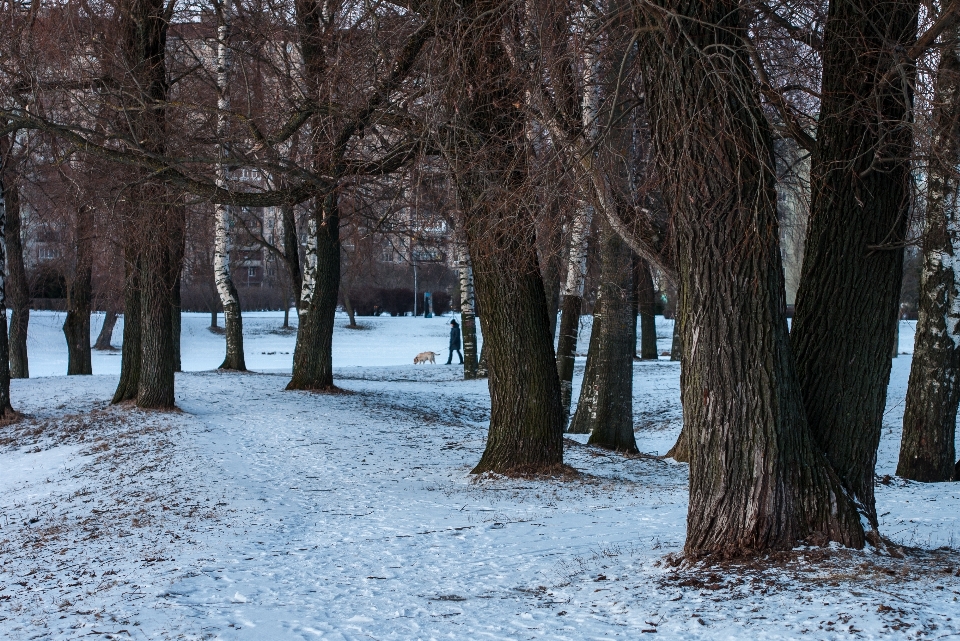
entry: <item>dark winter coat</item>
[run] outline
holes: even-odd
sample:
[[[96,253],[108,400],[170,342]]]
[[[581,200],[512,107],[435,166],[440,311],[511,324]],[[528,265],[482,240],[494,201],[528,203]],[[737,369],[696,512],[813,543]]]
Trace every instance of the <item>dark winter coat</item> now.
[[[451,350],[459,350],[461,347],[461,333],[459,325],[451,325],[449,348]]]

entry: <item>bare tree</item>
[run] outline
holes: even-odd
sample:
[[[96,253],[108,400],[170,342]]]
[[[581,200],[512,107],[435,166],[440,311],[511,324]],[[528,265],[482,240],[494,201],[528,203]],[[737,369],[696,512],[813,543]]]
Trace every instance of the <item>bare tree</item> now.
[[[957,207],[960,190],[957,168],[960,163],[960,28],[955,26],[944,34],[942,51],[936,77],[933,122],[934,129],[929,157],[925,231],[923,238],[923,264],[915,344],[903,421],[903,430],[897,475],[916,481],[932,482],[955,480],[955,435],[958,404],[960,400],[960,361],[960,266],[956,263],[960,255],[960,212]]]

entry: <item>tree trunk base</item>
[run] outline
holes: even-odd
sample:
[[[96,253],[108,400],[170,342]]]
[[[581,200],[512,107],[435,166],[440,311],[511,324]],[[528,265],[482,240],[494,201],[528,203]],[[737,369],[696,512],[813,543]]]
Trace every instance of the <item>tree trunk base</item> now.
[[[285,391],[303,391],[320,393],[334,395],[352,395],[352,391],[340,388],[333,384],[303,383],[299,383],[292,381],[285,387]]]
[[[559,463],[535,465],[528,464],[516,466],[502,471],[486,470],[480,470],[480,464],[470,474],[503,476],[510,478],[518,478],[534,480],[549,480],[553,479],[566,480],[581,478],[581,473],[570,465]]]

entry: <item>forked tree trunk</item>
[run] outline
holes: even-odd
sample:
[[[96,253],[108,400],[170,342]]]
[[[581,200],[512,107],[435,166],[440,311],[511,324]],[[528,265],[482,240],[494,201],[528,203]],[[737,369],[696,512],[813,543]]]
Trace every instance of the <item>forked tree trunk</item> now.
[[[960,400],[960,259],[960,183],[956,169],[960,164],[960,30],[954,28],[944,38],[945,43],[937,73],[934,106],[934,124],[928,178],[928,194],[917,327],[903,422],[903,430],[897,475],[914,481],[932,482],[953,480],[955,473],[955,436],[958,404]]]
[[[294,354],[293,375],[286,389],[297,390],[335,391],[332,367],[332,340],[340,277],[339,203],[336,193],[332,193],[315,205],[316,209],[308,227],[308,237],[306,263],[303,272],[303,283],[299,306],[300,310],[299,327]]]
[[[463,368],[465,380],[477,379],[478,375],[478,352],[475,310],[475,295],[472,268],[468,251],[464,242],[460,241],[458,245],[458,269],[461,298],[461,329],[464,361]]]
[[[92,375],[90,335],[90,324],[92,289],[92,259],[93,219],[92,210],[84,204],[77,211],[75,233],[76,251],[74,273],[67,290],[67,311],[63,329],[66,338],[68,355],[67,375]]]
[[[656,360],[658,356],[655,313],[655,290],[649,264],[641,259],[638,263],[637,275],[638,279],[637,286],[638,312],[639,312],[641,335],[640,358]]]
[[[217,289],[224,312],[225,322],[225,357],[219,369],[246,371],[243,344],[242,315],[240,307],[238,293],[232,278],[230,260],[231,244],[230,239],[231,223],[229,206],[219,202],[215,207],[215,227],[214,270]],[[218,20],[217,65],[217,93],[218,97],[217,132],[219,160],[216,179],[218,186],[229,190],[228,151],[224,142],[228,134],[228,112],[230,108],[230,94],[229,75],[231,63],[231,52],[229,48],[231,7],[229,2],[217,3]]]
[[[484,350],[488,352],[491,418],[485,451],[473,472],[534,473],[556,469],[563,460],[562,433],[563,425],[559,386],[545,292],[538,261],[532,214],[524,201],[523,188],[527,183],[524,95],[523,80],[513,72],[502,38],[514,15],[503,0],[476,0],[444,5],[450,16],[443,21],[442,37],[455,55],[450,61],[468,89],[453,98],[449,111],[456,114],[448,149],[463,212],[464,232],[474,271],[477,297],[482,314]]]
[[[11,378],[29,378],[29,372],[27,346],[27,335],[30,311],[30,295],[24,261],[23,246],[21,236],[21,219],[19,189],[13,169],[13,160],[11,156],[12,135],[0,137],[0,178],[4,191],[3,196],[6,206],[7,275],[6,286],[7,302],[11,310],[9,333],[9,365]]]
[[[641,49],[655,147],[661,165],[673,169],[664,173],[664,196],[676,225],[681,304],[692,341],[684,350],[683,414],[693,451],[685,553],[693,558],[709,555],[728,557],[794,547],[802,539],[861,547],[865,541],[858,511],[814,446],[805,422],[803,406],[790,352],[776,210],[775,180],[770,135],[757,97],[753,74],[741,46],[742,16],[735,0],[717,0],[690,4],[677,0],[661,0],[662,10],[648,12],[656,28],[644,34]]]
[[[632,413],[633,363],[635,350],[634,330],[631,318],[633,293],[632,262],[631,251],[605,221],[601,224],[602,252],[601,298],[603,302],[603,319],[597,335],[597,352],[595,356],[596,377],[593,382],[594,388],[588,415],[582,421],[579,416],[582,410],[579,404],[573,424],[581,423],[581,431],[590,431],[589,444],[623,452],[634,453],[638,451],[634,437]]]
[[[821,97],[816,149],[811,160],[812,201],[791,338],[806,414],[813,436],[850,493],[859,501],[874,527],[877,523],[874,494],[874,474],[891,365],[890,354],[899,306],[904,240],[911,195],[910,159],[912,152],[910,63],[904,63],[900,51],[909,47],[916,35],[918,0],[831,0],[825,27]]]
[[[94,349],[104,351],[114,349],[112,345],[112,336],[118,317],[117,311],[112,308],[108,308],[104,316],[103,324],[94,345]]]

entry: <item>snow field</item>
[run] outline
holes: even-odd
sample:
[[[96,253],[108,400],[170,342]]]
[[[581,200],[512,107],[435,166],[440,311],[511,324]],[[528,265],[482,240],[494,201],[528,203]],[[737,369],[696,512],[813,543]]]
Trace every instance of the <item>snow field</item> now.
[[[178,413],[148,413],[107,406],[117,380],[120,357],[95,353],[94,377],[62,377],[66,367],[60,314],[35,312],[31,318],[31,372],[37,378],[13,382],[14,404],[31,418],[0,430],[0,638],[319,639],[635,639],[648,632],[675,639],[876,639],[960,637],[958,558],[960,491],[955,483],[925,485],[894,480],[877,486],[883,532],[906,544],[926,548],[899,560],[861,552],[805,550],[779,563],[717,570],[673,568],[667,555],[682,551],[687,503],[687,466],[648,457],[629,458],[581,445],[587,437],[572,434],[564,456],[582,477],[549,481],[472,477],[468,472],[483,450],[490,409],[486,381],[462,381],[459,366],[412,366],[414,354],[447,346],[447,319],[363,318],[364,330],[347,330],[340,318],[333,343],[337,382],[347,393],[332,396],[285,391],[295,335],[278,331],[280,314],[248,314],[244,317],[247,365],[260,373],[240,374],[211,371],[223,358],[223,338],[206,330],[207,315],[184,315],[183,372],[177,378]],[[680,429],[679,366],[662,360],[635,363],[634,416],[640,450],[663,455]],[[895,360],[877,474],[894,474],[910,358]],[[901,324],[901,351],[912,351],[912,323]],[[661,349],[669,349],[671,323],[658,318]],[[586,318],[579,351],[586,351],[590,318]],[[573,398],[584,369],[579,358]]]

